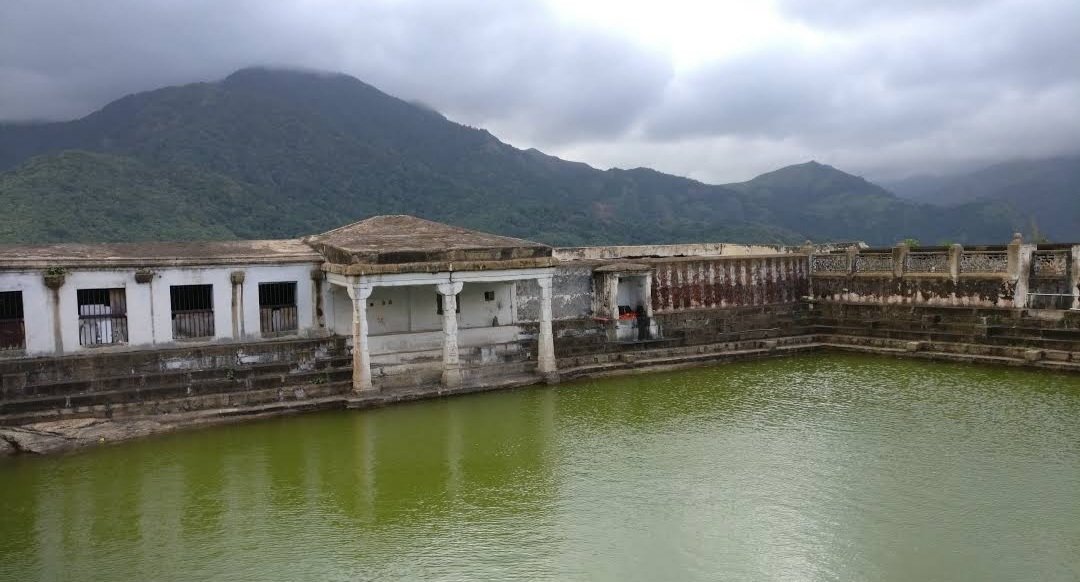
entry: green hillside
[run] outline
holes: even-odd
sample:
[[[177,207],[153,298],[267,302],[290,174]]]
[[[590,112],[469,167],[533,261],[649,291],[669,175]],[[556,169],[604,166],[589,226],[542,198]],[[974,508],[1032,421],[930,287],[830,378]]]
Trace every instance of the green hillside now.
[[[31,243],[86,240],[111,241],[226,239],[273,232],[273,222],[261,223],[239,210],[242,202],[258,195],[248,187],[223,177],[200,171],[186,171],[181,168],[154,168],[133,159],[80,151],[66,151],[61,153],[33,158],[13,171],[0,173],[0,198],[6,202],[8,219],[0,222],[0,241]]]
[[[917,177],[899,181],[893,185],[897,194],[912,200],[921,200],[958,211],[1011,217],[1023,230],[1061,241],[1070,241],[1080,236],[1080,157],[1074,156],[1034,160],[1019,160],[997,164],[969,173],[940,177]]]
[[[859,239],[889,245],[900,238],[1006,240],[1013,227],[1009,217],[963,215],[964,228],[958,228],[959,215],[904,201],[866,181],[820,164],[795,165],[742,184],[715,186],[646,169],[604,171],[502,143],[486,131],[455,124],[435,112],[399,100],[345,75],[247,68],[219,82],[186,85],[127,96],[82,119],[68,122],[0,126],[0,199],[15,201],[13,219],[0,229],[0,242],[177,239],[296,236],[320,231],[374,214],[407,213],[479,229],[563,245],[727,240],[798,243],[806,239]]]

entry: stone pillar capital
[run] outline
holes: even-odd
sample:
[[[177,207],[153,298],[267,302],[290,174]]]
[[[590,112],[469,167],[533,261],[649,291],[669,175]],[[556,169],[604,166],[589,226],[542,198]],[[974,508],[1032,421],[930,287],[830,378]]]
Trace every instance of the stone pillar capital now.
[[[541,289],[550,289],[552,285],[553,281],[553,276],[546,276],[535,279],[537,283]]]
[[[371,284],[351,284],[346,287],[349,297],[354,301],[363,301],[370,297],[374,288]]]
[[[437,292],[441,295],[446,296],[457,295],[463,289],[463,282],[451,281],[452,282],[440,283],[436,285]]]

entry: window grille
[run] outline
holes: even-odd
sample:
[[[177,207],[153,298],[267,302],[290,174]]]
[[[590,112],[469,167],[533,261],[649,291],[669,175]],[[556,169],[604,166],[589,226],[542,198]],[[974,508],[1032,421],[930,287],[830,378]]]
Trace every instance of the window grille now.
[[[260,326],[262,333],[272,333],[294,331],[298,329],[296,294],[297,283],[293,282],[259,283]]]
[[[9,291],[0,293],[0,351],[7,350],[21,350],[25,348],[25,334],[22,291]]]
[[[79,340],[81,346],[119,344],[128,342],[128,325],[126,313],[126,294],[124,288],[109,288],[105,289],[77,289],[77,301],[79,320]]]
[[[484,294],[484,300],[489,302],[495,300],[495,292],[493,291],[485,291]]]
[[[170,287],[173,335],[175,339],[209,338],[214,336],[213,285],[180,285]]]
[[[437,314],[441,315],[444,313],[443,304],[443,295],[436,292],[436,308]],[[456,313],[460,313],[461,309],[460,293],[455,295]]]

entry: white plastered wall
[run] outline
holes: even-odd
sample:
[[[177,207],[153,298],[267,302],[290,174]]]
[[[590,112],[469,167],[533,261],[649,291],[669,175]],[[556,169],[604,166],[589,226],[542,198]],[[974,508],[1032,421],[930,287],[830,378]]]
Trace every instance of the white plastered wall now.
[[[52,353],[54,349],[53,322],[50,298],[51,290],[46,287],[40,272],[0,272],[0,291],[22,291],[25,335],[25,353],[29,355],[38,355]]]
[[[154,310],[154,327],[157,344],[173,342],[170,291],[171,286],[207,284],[213,285],[214,339],[219,340],[233,338],[232,311],[233,286],[230,278],[233,271],[241,271],[246,274],[242,287],[243,316],[241,328],[234,339],[256,339],[261,338],[258,287],[259,283],[280,282],[295,282],[297,286],[296,295],[298,318],[298,335],[311,335],[314,313],[311,272],[314,265],[308,264],[291,265],[279,265],[237,266],[206,268],[180,268],[158,269],[153,282]]]
[[[399,286],[375,287],[367,301],[367,318],[370,336],[437,331],[442,329],[442,319],[437,310],[437,292],[434,285]],[[491,327],[496,319],[499,326],[513,324],[513,282],[485,282],[481,283],[465,283],[458,297],[460,308],[458,315],[459,325],[461,329]],[[335,333],[342,335],[351,335],[351,303],[343,287],[335,286],[333,296],[335,318],[332,328]],[[485,292],[494,292],[494,299],[490,301],[485,299]]]
[[[134,270],[117,270],[83,271],[68,271],[65,283],[59,290],[61,331],[63,339],[64,353],[70,353],[90,349],[79,344],[79,315],[77,297],[77,289],[101,289],[124,288],[125,292],[129,338],[126,345],[133,346],[154,344],[154,330],[150,323],[151,290],[149,284],[137,284],[134,278]]]
[[[248,340],[261,338],[258,289],[259,283],[276,282],[295,282],[297,286],[298,335],[310,335],[315,332],[314,293],[310,274],[316,264],[287,264],[283,265],[233,265],[226,267],[184,267],[154,268],[153,282],[140,284],[135,281],[135,269],[69,270],[59,294],[60,333],[65,354],[101,348],[80,346],[77,289],[125,288],[129,338],[124,347],[136,347],[173,343],[170,296],[170,287],[174,285],[213,284],[214,340],[242,339]],[[26,355],[45,355],[55,353],[54,321],[50,301],[51,290],[45,286],[42,271],[28,272],[0,272],[0,291],[23,291]],[[232,309],[233,287],[230,276],[233,271],[243,271],[246,277],[242,285],[243,304],[241,328],[234,337]],[[324,293],[328,293],[328,285],[324,285]],[[324,306],[332,303],[325,299]]]
[[[254,266],[243,269],[246,275],[243,287],[244,326],[243,327],[244,337],[250,339],[262,337],[260,326],[258,287],[260,283],[289,282],[296,282],[297,327],[299,335],[310,335],[315,326],[314,315],[313,293],[312,289],[314,285],[310,275],[314,265],[298,265],[266,266]]]
[[[327,325],[331,332],[337,335],[351,337],[352,331],[352,305],[346,289],[344,287],[327,283],[326,285],[329,289],[329,296],[327,316]]]

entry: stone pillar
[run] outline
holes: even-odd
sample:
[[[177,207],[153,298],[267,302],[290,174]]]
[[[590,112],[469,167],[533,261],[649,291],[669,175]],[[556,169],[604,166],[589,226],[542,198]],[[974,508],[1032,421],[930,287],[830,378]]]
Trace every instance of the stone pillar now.
[[[900,278],[904,275],[906,259],[910,251],[910,247],[905,243],[901,242],[894,247],[892,252],[893,266],[893,276],[896,278]]]
[[[1016,233],[1008,246],[1007,254],[1008,262],[1008,276],[1015,283],[1013,306],[1017,308],[1026,308],[1028,304],[1028,295],[1032,255],[1037,245],[1023,245],[1021,233]]]
[[[1070,290],[1073,297],[1071,309],[1080,309],[1080,245],[1074,245],[1071,249],[1071,262],[1069,266],[1070,272]]]
[[[462,377],[460,367],[458,341],[457,334],[458,330],[457,315],[457,294],[462,290],[463,282],[450,282],[437,284],[437,290],[441,297],[443,330],[443,367],[442,382],[445,387],[456,387],[462,383]]]
[[[64,353],[64,347],[62,329],[60,290],[66,280],[66,275],[63,269],[52,268],[44,276],[44,282],[46,287],[50,289],[49,298],[49,303],[52,319],[54,346],[54,352],[59,355]]]
[[[954,244],[949,247],[948,256],[948,267],[950,275],[954,283],[958,282],[961,270],[961,260],[964,250],[963,246],[958,244]]]
[[[653,279],[654,275],[652,271],[647,271],[645,277],[645,304],[646,316],[651,319],[654,315],[653,298],[652,299]],[[709,275],[711,280],[713,274],[712,269],[712,265],[710,262],[710,268]]]
[[[232,286],[232,299],[231,303],[232,311],[232,338],[239,339],[245,335],[243,296],[243,284],[246,277],[244,271],[235,271],[230,274],[230,279]]]
[[[373,286],[349,282],[347,289],[353,308],[352,352],[353,390],[357,393],[374,390],[371,377],[370,354],[368,343],[368,328],[366,315],[367,301],[373,290]]]
[[[557,366],[554,351],[552,324],[552,308],[551,304],[552,294],[552,278],[542,278],[537,280],[541,290],[540,321],[540,326],[538,348],[538,372],[549,382],[556,382],[558,378]]]
[[[856,258],[860,251],[859,247],[857,245],[853,245],[846,249],[846,253],[848,260],[848,274],[852,274],[856,272]]]
[[[1022,245],[1022,235],[1016,232],[1007,247],[1007,265],[1008,275],[1014,280],[1019,277],[1019,259],[1020,249]]]
[[[326,326],[324,310],[323,284],[326,277],[325,272],[317,268],[310,271],[310,276],[312,283],[313,327],[320,330],[324,330]]]
[[[800,253],[805,255],[805,263],[806,267],[805,282],[806,298],[811,300],[814,296],[813,289],[813,270],[814,256],[816,249],[812,241],[807,240],[800,249]],[[798,270],[799,258],[793,266],[792,278],[800,282],[795,285],[793,292],[796,300],[803,299],[799,295],[799,290],[803,288],[802,280]]]

